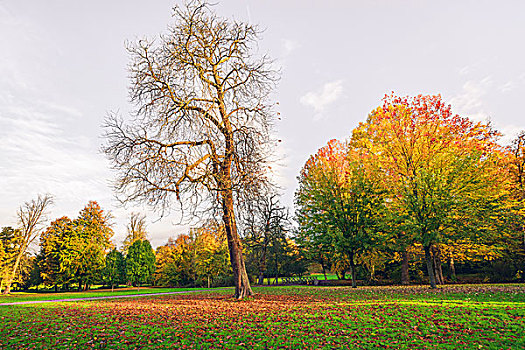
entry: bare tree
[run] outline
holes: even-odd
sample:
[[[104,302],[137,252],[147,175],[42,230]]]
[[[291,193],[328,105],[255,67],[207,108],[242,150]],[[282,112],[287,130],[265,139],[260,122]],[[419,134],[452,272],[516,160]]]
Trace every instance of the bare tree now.
[[[288,209],[281,205],[278,193],[265,191],[264,192],[254,191],[252,198],[244,203],[242,210],[243,224],[243,229],[246,243],[250,248],[254,259],[254,263],[258,271],[258,284],[263,284],[264,280],[264,275],[267,268],[268,252],[269,246],[279,240],[285,240],[290,222]]]
[[[263,179],[272,142],[269,135],[273,115],[271,106],[266,102],[278,78],[269,57],[257,55],[256,51],[260,33],[256,26],[218,17],[207,2],[196,0],[174,8],[175,23],[157,42],[141,40],[127,47],[132,59],[129,67],[131,80],[130,97],[135,109],[127,123],[113,113],[106,120],[106,144],[103,149],[117,173],[116,189],[123,201],[135,201],[147,203],[163,213],[170,209],[175,196],[183,213],[195,214],[203,208],[213,208],[221,211],[225,227],[236,288],[235,297],[239,299],[252,294],[244,262],[242,245],[237,230],[235,205],[251,185]]]
[[[43,223],[47,220],[46,211],[53,202],[53,198],[49,195],[39,195],[38,198],[25,203],[19,209],[17,213],[19,226],[17,241],[18,250],[15,254],[16,258],[8,273],[3,294],[9,294],[14,280],[22,258],[30,246],[40,234],[43,228]]]
[[[123,248],[124,252],[127,252],[129,248],[135,241],[139,240],[143,240],[147,239],[146,224],[146,216],[140,213],[132,212],[129,219],[129,223],[127,226],[127,235],[123,243]]]

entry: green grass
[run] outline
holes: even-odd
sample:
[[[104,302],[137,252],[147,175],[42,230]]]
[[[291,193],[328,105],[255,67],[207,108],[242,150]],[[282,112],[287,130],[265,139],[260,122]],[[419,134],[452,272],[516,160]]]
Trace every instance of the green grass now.
[[[0,348],[15,349],[66,349],[70,348],[89,349],[166,349],[179,348],[202,349],[319,349],[352,348],[373,349],[380,348],[403,349],[525,349],[525,285],[462,285],[431,290],[426,287],[365,287],[359,288],[298,286],[253,288],[258,294],[243,301],[230,299],[231,290],[202,291],[197,293],[169,295],[131,299],[113,299],[93,301],[27,305],[0,307]]]
[[[112,296],[123,295],[158,293],[163,293],[180,291],[197,290],[204,288],[161,288],[141,287],[137,292],[137,288],[116,289],[112,292],[109,290],[100,290],[76,292],[65,292],[51,293],[47,292],[43,293],[29,292],[18,292],[5,296],[0,294],[0,303],[35,301],[49,300],[74,299],[92,297]]]

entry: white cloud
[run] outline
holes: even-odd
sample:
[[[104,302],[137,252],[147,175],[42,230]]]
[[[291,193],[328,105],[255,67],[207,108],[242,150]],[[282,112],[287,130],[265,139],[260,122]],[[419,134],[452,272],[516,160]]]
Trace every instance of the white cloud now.
[[[461,116],[470,118],[471,120],[485,122],[490,121],[497,130],[502,133],[502,137],[498,140],[501,145],[508,145],[512,141],[523,128],[523,126],[519,126],[514,123],[507,124],[502,122],[501,118],[495,119],[490,119],[495,116],[493,111],[488,111],[489,97],[494,94],[496,90],[502,93],[510,92],[519,86],[515,82],[511,81],[499,86],[495,86],[491,77],[488,76],[483,79],[478,81],[472,80],[465,82],[462,88],[462,92],[450,99],[453,110]]]
[[[492,85],[492,80],[490,76],[488,76],[479,81],[470,80],[464,83],[461,93],[453,97],[450,101],[454,111],[463,116],[466,116],[477,121],[486,121],[489,115],[484,109],[483,99],[487,94]]]
[[[321,88],[316,91],[312,91],[307,93],[300,98],[300,102],[304,105],[312,107],[317,114],[313,119],[317,120],[322,118],[322,113],[328,105],[332,104],[342,95],[343,91],[343,81],[341,80],[325,83],[322,88]]]
[[[501,93],[507,93],[512,91],[516,89],[518,86],[513,80],[506,82],[506,83],[499,86],[498,89]]]
[[[498,140],[501,145],[510,145],[513,140],[517,137],[519,133],[525,130],[524,126],[522,125],[520,126],[512,124],[508,124],[496,128],[502,133],[502,137]]]

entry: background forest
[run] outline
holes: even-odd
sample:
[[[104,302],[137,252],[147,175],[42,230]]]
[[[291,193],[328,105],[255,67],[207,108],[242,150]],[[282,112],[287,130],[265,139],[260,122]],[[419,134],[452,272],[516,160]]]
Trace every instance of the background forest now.
[[[332,140],[309,159],[298,177],[300,185],[296,193],[295,216],[280,203],[278,189],[271,187],[255,192],[237,207],[237,217],[249,277],[254,284],[283,283],[281,277],[315,275],[325,284],[342,284],[333,279],[350,280],[352,284],[437,284],[467,282],[522,282],[525,264],[524,198],[525,133],[521,134],[507,147],[498,144],[499,133],[488,124],[476,123],[453,114],[439,96],[400,97],[390,94],[345,141]],[[95,202],[89,202],[76,218],[60,217],[46,226],[46,211],[53,203],[52,196],[42,196],[21,206],[18,212],[19,227],[2,227],[0,240],[1,289],[7,294],[11,289],[50,288],[57,290],[88,289],[93,286],[143,285],[209,287],[233,285],[228,245],[223,223],[212,217],[154,250],[149,244],[145,215],[134,213],[129,217],[126,238],[118,250],[112,240],[112,217]]]

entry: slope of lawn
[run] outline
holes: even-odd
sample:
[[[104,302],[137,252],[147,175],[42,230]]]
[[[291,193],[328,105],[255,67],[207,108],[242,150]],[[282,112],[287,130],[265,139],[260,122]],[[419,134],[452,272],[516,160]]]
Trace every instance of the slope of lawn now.
[[[92,349],[170,349],[174,348],[203,349],[303,349],[364,348],[422,349],[433,348],[460,349],[525,349],[525,285],[464,285],[430,290],[426,287],[365,287],[354,289],[343,287],[277,287],[255,288],[257,295],[241,302],[230,298],[231,290],[204,291],[197,293],[140,298],[0,307],[0,348],[19,349],[69,348]]]
[[[44,293],[32,293],[18,292],[7,295],[0,295],[0,303],[22,302],[29,301],[55,300],[68,299],[74,299],[109,296],[127,295],[174,292],[182,291],[197,290],[201,288],[150,288],[147,287],[138,289],[134,288],[115,289],[112,293],[111,290],[100,290],[76,292],[64,292],[52,293],[48,292]]]

